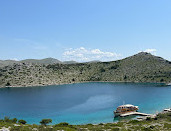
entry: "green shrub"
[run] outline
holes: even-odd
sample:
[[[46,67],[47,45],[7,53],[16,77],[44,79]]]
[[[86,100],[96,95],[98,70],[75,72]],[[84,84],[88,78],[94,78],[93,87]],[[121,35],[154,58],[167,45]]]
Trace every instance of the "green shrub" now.
[[[4,122],[4,120],[2,119],[0,119],[0,122]]]
[[[17,126],[13,126],[10,130],[11,131],[21,131],[21,127]]]
[[[55,127],[58,127],[56,126],[61,127],[68,126],[69,124],[65,122],[61,122],[63,123],[56,124]]]
[[[167,123],[164,123],[164,128],[171,129],[171,124]]]
[[[52,119],[42,119],[40,122],[41,125],[45,125],[45,126],[50,123],[52,123]]]
[[[90,124],[85,124],[88,126],[93,126],[93,124],[89,123]]]
[[[12,121],[13,123],[17,123],[17,118],[13,118]]]
[[[151,117],[147,117],[146,120],[147,121],[151,121],[153,119]]]
[[[22,124],[26,124],[27,122],[24,120],[19,120],[18,123]]]
[[[105,72],[105,70],[106,69],[102,68],[101,67],[100,72]]]
[[[8,82],[7,81],[6,86],[10,86],[12,85]]]
[[[116,128],[112,128],[111,131],[119,131],[121,129],[117,127]]]
[[[137,120],[130,120],[129,123],[136,124],[140,122]]]
[[[11,122],[10,117],[5,116],[4,119],[5,122]]]
[[[153,130],[149,127],[146,127],[142,128],[142,131],[151,131]]]

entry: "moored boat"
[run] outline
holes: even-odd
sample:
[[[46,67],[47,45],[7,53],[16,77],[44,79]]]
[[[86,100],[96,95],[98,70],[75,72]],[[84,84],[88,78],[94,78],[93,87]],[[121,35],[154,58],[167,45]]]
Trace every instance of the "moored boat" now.
[[[117,108],[114,112],[115,117],[120,116],[122,114],[124,114],[138,111],[139,108],[137,107],[139,106],[135,106],[130,104],[125,104],[127,105],[122,105],[118,107]]]

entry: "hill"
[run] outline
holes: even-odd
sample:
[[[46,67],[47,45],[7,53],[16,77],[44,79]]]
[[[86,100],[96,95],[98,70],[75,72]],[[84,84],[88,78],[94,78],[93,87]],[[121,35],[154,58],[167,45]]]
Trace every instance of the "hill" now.
[[[11,60],[0,60],[0,67],[9,66],[13,65],[14,64],[24,63],[39,64],[45,64],[46,65],[51,64],[62,63],[62,62],[56,59],[52,58],[47,58],[43,59],[28,59],[19,61]]]
[[[0,86],[30,86],[43,85],[62,84],[93,81],[103,81],[126,82],[163,82],[167,83],[171,82],[171,62],[164,59],[160,57],[154,56],[148,53],[141,52],[135,55],[128,57],[124,59],[115,61],[107,62],[87,63],[65,64],[51,64],[45,65],[34,63],[19,63],[7,66],[0,68]]]
[[[78,62],[74,61],[65,61],[61,63],[65,64],[76,64]]]
[[[43,59],[39,59],[41,60],[35,59],[28,59],[20,61],[20,62],[25,63],[39,64],[51,64],[62,63],[62,62],[56,59],[52,58],[47,58]]]
[[[8,66],[9,65],[13,65],[15,63],[20,63],[18,61],[12,60],[0,60],[0,67]]]

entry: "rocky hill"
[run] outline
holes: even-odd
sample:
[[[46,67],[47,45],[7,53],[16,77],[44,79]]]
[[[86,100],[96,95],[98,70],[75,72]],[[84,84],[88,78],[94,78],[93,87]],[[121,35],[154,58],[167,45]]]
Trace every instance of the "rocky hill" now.
[[[48,85],[57,84],[72,83],[92,81],[103,81],[126,82],[164,82],[168,83],[171,82],[171,62],[159,57],[146,53],[142,52],[135,55],[121,60],[108,62],[83,63],[67,64],[63,64],[59,63],[55,64],[51,64],[45,65],[47,64],[29,63],[18,63],[0,68],[0,87],[9,86],[27,86]]]
[[[11,60],[0,60],[0,67],[9,66],[13,65],[14,64],[24,63],[39,64],[46,64],[44,65],[51,64],[62,63],[62,62],[56,59],[52,58],[47,58],[43,59],[28,59],[19,61]]]
[[[79,62],[74,61],[64,61],[61,63],[66,64],[75,64]]]
[[[44,59],[39,59],[41,60],[35,59],[28,59],[20,61],[20,63],[26,63],[39,64],[45,64],[45,65],[47,64],[51,64],[62,63],[62,62],[56,59],[52,58],[46,58]]]
[[[0,60],[0,67],[2,67],[12,65],[15,63],[20,63],[18,61],[12,60]]]

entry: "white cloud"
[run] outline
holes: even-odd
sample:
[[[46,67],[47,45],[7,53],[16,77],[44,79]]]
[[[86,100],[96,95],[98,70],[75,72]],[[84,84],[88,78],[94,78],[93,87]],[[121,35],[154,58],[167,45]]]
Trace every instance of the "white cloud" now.
[[[63,54],[64,61],[65,60],[73,60],[81,62],[88,61],[97,60],[106,61],[110,61],[115,60],[119,58],[120,58],[121,55],[119,54],[117,54],[113,52],[108,52],[102,51],[99,49],[87,49],[83,47],[79,47],[81,48],[72,49],[74,48],[67,49]]]
[[[149,53],[156,55],[157,50],[155,49],[147,49],[143,51]]]

